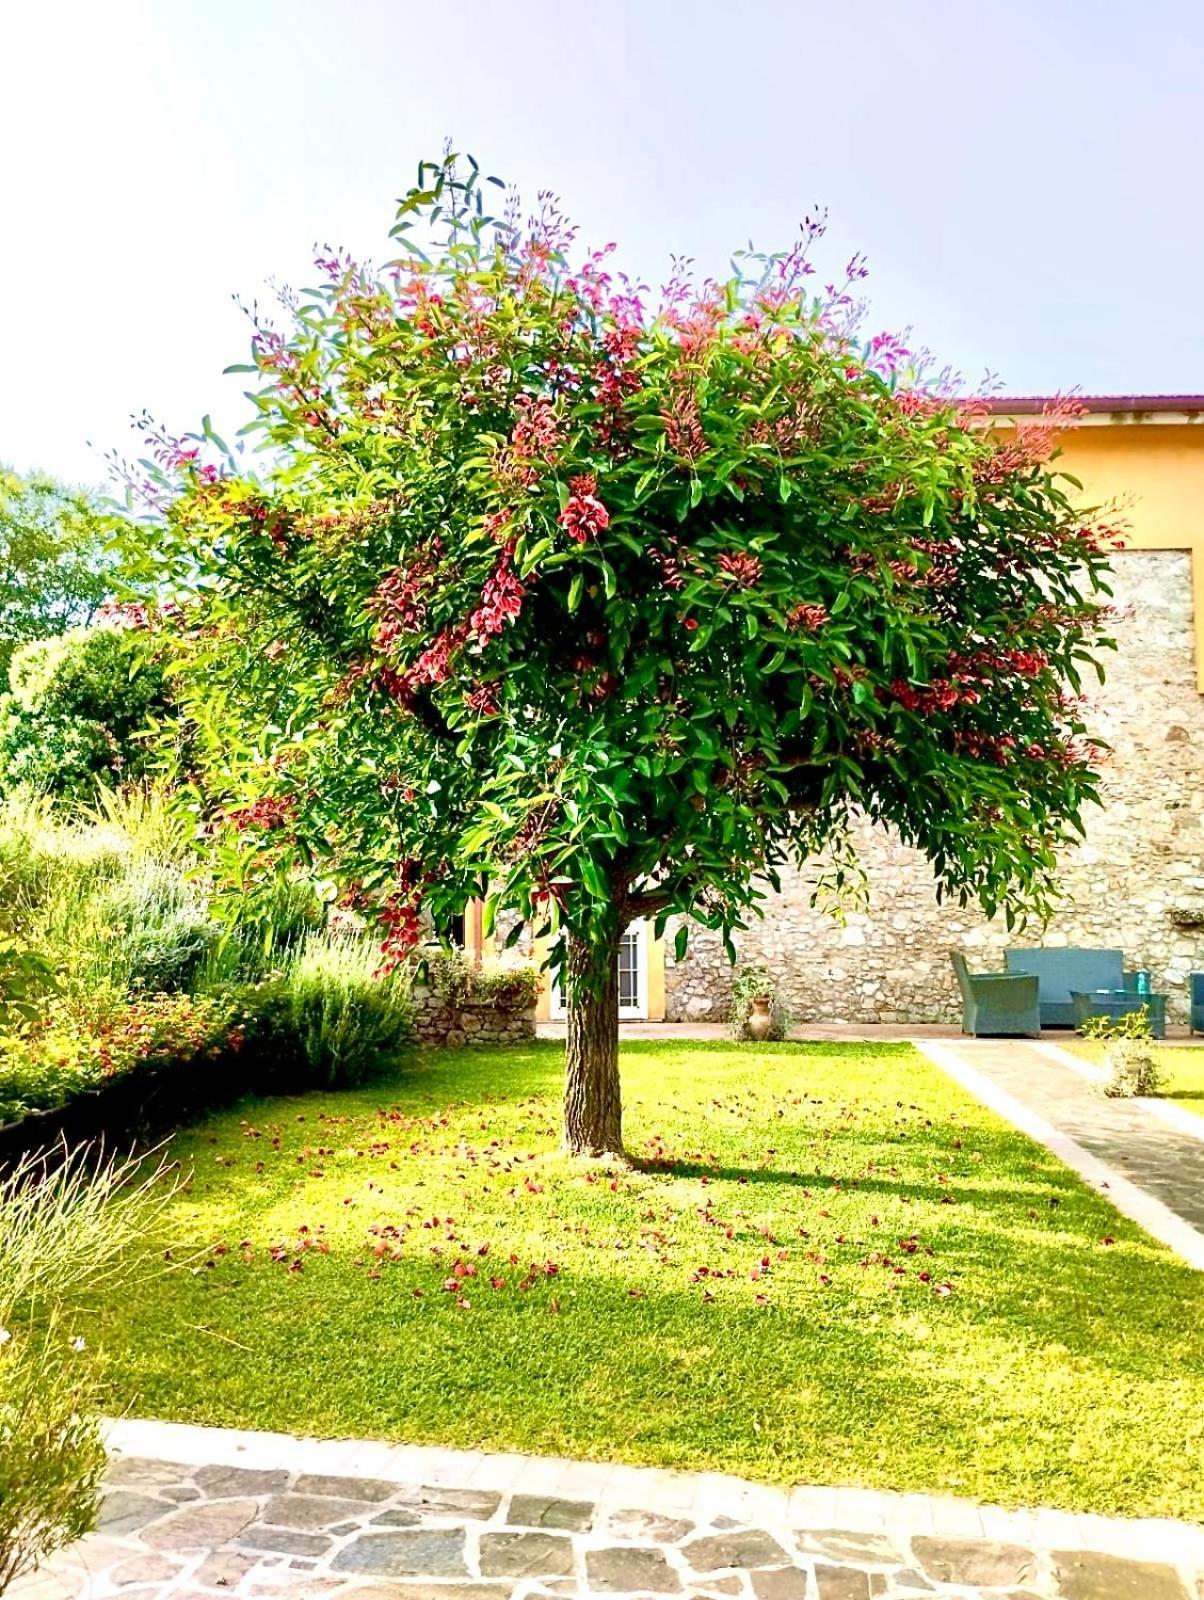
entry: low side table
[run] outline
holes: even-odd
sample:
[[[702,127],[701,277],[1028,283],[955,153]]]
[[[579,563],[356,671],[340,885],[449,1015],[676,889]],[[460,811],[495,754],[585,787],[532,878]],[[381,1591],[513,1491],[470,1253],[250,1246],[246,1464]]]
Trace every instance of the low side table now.
[[[1071,991],[1071,1000],[1074,1007],[1076,1028],[1090,1016],[1104,1016],[1118,1018],[1138,1012],[1143,1006],[1148,1007],[1152,1035],[1157,1039],[1165,1038],[1167,996],[1163,994],[1142,995],[1130,990],[1116,990]]]

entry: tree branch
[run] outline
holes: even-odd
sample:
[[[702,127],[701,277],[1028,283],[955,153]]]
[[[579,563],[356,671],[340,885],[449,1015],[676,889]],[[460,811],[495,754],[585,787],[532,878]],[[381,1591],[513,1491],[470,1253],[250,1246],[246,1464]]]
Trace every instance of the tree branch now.
[[[623,905],[628,915],[628,920],[641,919],[653,916],[673,904],[673,897],[667,893],[659,893],[654,891],[628,898]]]

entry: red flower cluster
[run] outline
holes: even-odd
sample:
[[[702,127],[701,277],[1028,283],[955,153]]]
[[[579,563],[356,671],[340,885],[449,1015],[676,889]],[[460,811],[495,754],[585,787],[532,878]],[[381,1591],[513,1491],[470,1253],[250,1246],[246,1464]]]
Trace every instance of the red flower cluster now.
[[[150,626],[150,613],[147,606],[141,602],[119,602],[111,599],[103,602],[96,614],[95,621],[98,626],[120,629],[144,629]]]
[[[612,451],[618,446],[625,431],[624,405],[627,397],[640,388],[640,377],[631,367],[638,352],[639,326],[625,326],[607,331],[603,336],[603,343],[609,359],[602,371],[596,390],[596,399],[602,413],[598,428],[599,443]]]
[[[434,562],[424,556],[408,567],[398,567],[383,579],[369,601],[369,609],[380,617],[376,635],[378,646],[387,652],[394,648],[401,636],[420,631],[425,625],[427,613],[427,598],[435,572]]]
[[[481,646],[485,645],[491,638],[501,634],[506,624],[519,616],[526,591],[524,586],[512,569],[514,546],[512,542],[501,548],[493,571],[483,587],[480,606],[471,614],[469,626]]]
[[[430,645],[419,656],[403,676],[409,695],[415,687],[424,684],[435,686],[447,681],[452,672],[452,659],[455,653],[466,641],[468,631],[462,626],[442,630]]]
[[[265,534],[281,554],[287,554],[289,550],[289,537],[290,525],[287,515],[278,509],[271,509],[262,501],[251,501],[245,505],[245,512],[250,518],[256,532]],[[237,504],[227,502],[226,509],[237,513],[240,508]]]
[[[696,395],[688,380],[680,377],[674,384],[668,408],[661,413],[667,442],[674,453],[693,461],[705,452],[707,445]]]
[[[499,713],[498,688],[496,683],[480,684],[465,694],[465,704],[469,710],[482,717],[494,717]]]
[[[793,631],[801,630],[814,633],[818,631],[829,619],[828,609],[822,604],[799,603],[786,615],[786,626]]]
[[[377,976],[385,976],[396,970],[422,940],[423,934],[420,909],[423,875],[418,861],[410,859],[400,863],[396,878],[396,887],[383,902],[377,915],[386,932],[381,948],[384,959],[377,971]]]
[[[571,496],[558,519],[559,524],[575,542],[583,544],[590,538],[604,531],[609,525],[610,515],[606,507],[596,496],[597,482],[593,475],[585,474],[574,477],[570,482]]]
[[[512,519],[512,513],[508,510],[501,510],[487,515],[484,520],[483,529],[492,540],[499,545],[507,543],[509,538],[509,531]]]
[[[240,832],[252,828],[271,830],[287,826],[296,819],[296,802],[293,796],[265,796],[247,805],[231,809],[227,814],[227,819]]]
[[[1001,652],[979,651],[967,656],[953,655],[949,656],[949,667],[952,672],[961,676],[989,672],[1013,672],[1022,677],[1032,678],[1044,671],[1048,665],[1048,657],[1041,651],[1013,648]]]
[[[560,428],[549,400],[523,395],[515,402],[519,413],[511,432],[511,444],[516,455],[530,459],[541,459],[550,465],[554,462],[560,439]]]
[[[407,890],[390,896],[381,909],[380,920],[386,931],[380,947],[383,959],[377,970],[377,976],[386,976],[396,971],[422,941],[422,927],[420,913],[411,891]]]
[[[1081,527],[1077,531],[1078,537],[1092,548],[1101,551],[1123,551],[1126,547],[1126,528],[1101,523]]]
[[[953,737],[955,749],[978,759],[986,758],[994,761],[999,765],[1009,765],[1016,745],[1015,739],[1009,735],[996,735],[973,730],[955,730]]]
[[[754,555],[744,552],[722,552],[718,559],[718,569],[738,587],[745,588],[753,587],[761,578],[763,569],[761,560]]]
[[[653,548],[648,550],[648,558],[661,570],[663,587],[672,590],[679,590],[684,587],[689,571],[698,571],[697,563],[691,553],[687,551],[674,539],[670,537],[670,550],[664,551]]]
[[[927,687],[919,688],[897,679],[890,684],[890,691],[895,700],[906,709],[923,715],[950,710],[958,704],[978,704],[982,697],[980,692],[958,679],[934,679]]]

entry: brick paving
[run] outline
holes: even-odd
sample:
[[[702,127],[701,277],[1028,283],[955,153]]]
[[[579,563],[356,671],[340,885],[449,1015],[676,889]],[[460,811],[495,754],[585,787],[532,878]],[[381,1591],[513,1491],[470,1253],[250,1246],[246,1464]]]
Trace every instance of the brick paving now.
[[[1204,1528],[1157,1520],[1127,1522],[1052,1512],[1004,1512],[949,1499],[840,1490],[779,1490],[724,1477],[414,1447],[316,1441],[151,1423],[114,1424],[113,1460],[99,1529],[9,1592],[10,1600],[215,1600],[222,1596],[316,1600],[560,1600],[564,1597],[680,1596],[684,1600],[985,1600],[1200,1600],[1204,1595]],[[123,1450],[120,1440],[136,1447],[157,1444],[188,1460]]]

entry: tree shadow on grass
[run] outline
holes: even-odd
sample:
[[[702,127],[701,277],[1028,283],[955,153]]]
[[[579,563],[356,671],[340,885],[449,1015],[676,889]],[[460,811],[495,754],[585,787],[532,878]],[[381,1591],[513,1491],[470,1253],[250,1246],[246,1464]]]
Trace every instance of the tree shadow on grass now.
[[[1157,1472],[1184,1478],[1192,1440],[1204,1420],[1204,1369],[1191,1352],[1191,1307],[1201,1307],[1201,1287],[1189,1272],[1130,1244],[1091,1258],[1046,1239],[1001,1234],[940,1250],[940,1276],[953,1275],[954,1293],[941,1300],[910,1276],[899,1293],[867,1294],[848,1284],[846,1260],[829,1289],[784,1267],[705,1304],[706,1285],[672,1285],[642,1277],[631,1259],[579,1263],[511,1300],[472,1290],[473,1310],[462,1314],[437,1288],[442,1267],[407,1258],[369,1286],[336,1254],[294,1279],[259,1268],[226,1303],[212,1291],[244,1270],[228,1257],[206,1278],[182,1279],[183,1307],[141,1328],[145,1373],[173,1414],[264,1427],[263,1386],[275,1376],[270,1426],[432,1440],[478,1447],[611,1456],[617,1440],[625,1459],[760,1472],[826,1481],[867,1481],[898,1489],[951,1489],[1008,1499],[1087,1503],[1101,1488],[1111,1510],[1161,1512]],[[1060,1476],[1088,1424],[1108,1462],[1099,1465],[1088,1450]],[[255,1347],[232,1375],[223,1331]],[[216,1327],[218,1340],[197,1363],[195,1324]],[[980,1427],[992,1444],[978,1480]],[[151,1336],[167,1339],[172,1359],[164,1366]],[[1012,1376],[1000,1385],[990,1367],[1000,1359]],[[736,1450],[738,1461],[717,1459],[717,1441]],[[272,1298],[243,1304],[259,1284]]]
[[[870,1194],[928,1204],[1015,1205],[1022,1192],[1016,1183],[984,1185],[971,1175],[958,1175],[945,1185],[922,1179],[910,1181],[902,1177],[883,1177],[873,1174],[842,1175],[821,1172],[718,1165],[688,1161],[661,1161],[628,1157],[631,1169],[647,1177],[722,1182],[805,1190],[816,1196]],[[1049,1190],[1063,1174],[1056,1169],[1036,1171],[1026,1177],[1035,1189]],[[1063,1187],[1074,1188],[1078,1180],[1064,1168],[1068,1183]]]

